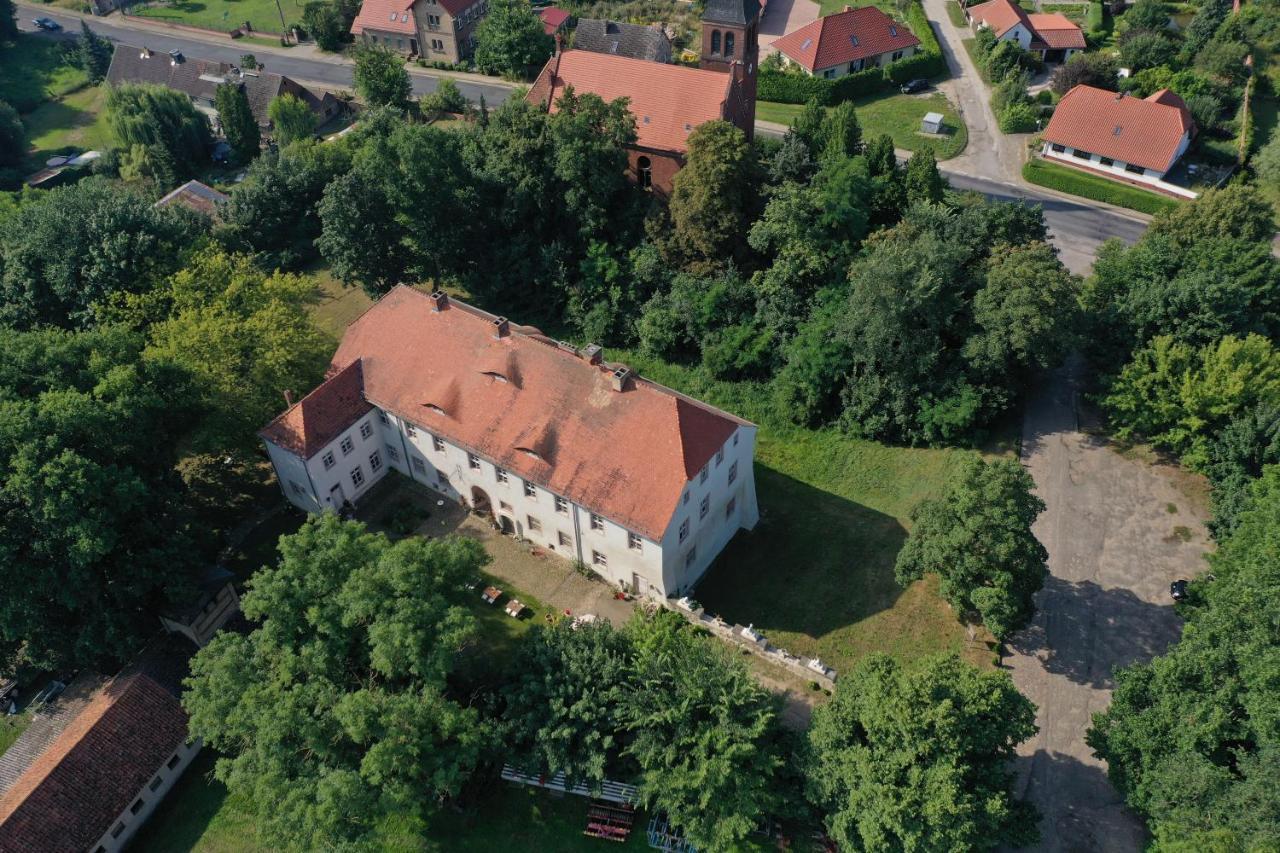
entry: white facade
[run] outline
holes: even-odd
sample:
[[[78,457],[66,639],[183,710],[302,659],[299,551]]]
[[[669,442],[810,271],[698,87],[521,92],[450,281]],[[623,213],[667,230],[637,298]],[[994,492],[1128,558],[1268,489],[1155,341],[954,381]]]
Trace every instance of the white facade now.
[[[1162,170],[1147,168],[1055,143],[1045,142],[1042,148],[1042,154],[1049,159],[1103,173],[1108,173],[1131,183],[1148,185],[1157,190],[1189,199],[1197,199],[1198,193],[1166,182],[1162,179],[1186,150],[1191,140],[1189,132],[1183,137],[1171,162]]]
[[[756,428],[740,424],[707,466],[686,485],[682,498],[659,543],[645,537],[617,522],[501,467],[494,461],[383,410],[373,408],[307,460],[268,441],[264,441],[286,497],[302,510],[313,513],[338,509],[344,501],[355,502],[391,469],[470,507],[482,509],[486,502],[504,531],[512,533],[569,559],[579,561],[607,580],[638,594],[666,595],[687,593],[739,528],[752,529],[758,520],[752,463]]]
[[[818,68],[811,71],[782,52],[778,51],[783,60],[785,66],[798,69],[810,76],[832,79],[876,67],[886,66],[895,61],[912,56],[917,52],[917,46],[912,45],[892,52],[867,57],[851,62],[823,68]]]
[[[91,849],[95,853],[114,853],[124,848],[149,817],[201,749],[202,741],[198,737],[193,742],[180,744],[176,750],[139,791],[129,806],[117,818],[108,830]]]

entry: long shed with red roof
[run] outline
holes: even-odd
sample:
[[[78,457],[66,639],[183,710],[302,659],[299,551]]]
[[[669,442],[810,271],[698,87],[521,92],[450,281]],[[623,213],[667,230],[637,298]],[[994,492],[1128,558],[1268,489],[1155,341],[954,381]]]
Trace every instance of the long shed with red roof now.
[[[644,379],[621,365],[607,363],[599,346],[579,350],[448,297],[401,286],[390,292],[347,329],[325,382],[273,421],[261,433],[287,498],[306,512],[319,512],[355,502],[392,469],[488,516],[501,528],[586,565],[605,578],[636,593],[666,594],[687,592],[738,529],[753,527],[758,517],[752,463],[756,428],[746,421]]]

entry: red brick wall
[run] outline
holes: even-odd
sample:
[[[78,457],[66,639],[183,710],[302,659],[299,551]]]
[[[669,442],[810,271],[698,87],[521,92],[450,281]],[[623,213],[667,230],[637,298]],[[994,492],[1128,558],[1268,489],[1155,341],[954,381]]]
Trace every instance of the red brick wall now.
[[[650,162],[651,186],[653,192],[665,198],[669,197],[672,189],[674,176],[683,165],[683,159],[676,153],[636,147],[628,147],[628,175],[634,181],[639,182],[640,172],[638,161],[640,157],[647,157]]]

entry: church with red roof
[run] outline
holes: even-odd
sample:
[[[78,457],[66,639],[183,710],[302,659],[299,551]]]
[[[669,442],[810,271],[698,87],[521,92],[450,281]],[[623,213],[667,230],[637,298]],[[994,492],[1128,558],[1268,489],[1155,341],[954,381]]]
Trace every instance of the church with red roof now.
[[[335,511],[362,498],[372,486],[393,471],[489,518],[498,528],[587,567],[623,589],[661,597],[688,592],[739,529],[752,529],[758,518],[752,466],[756,427],[747,421],[640,377],[626,366],[608,362],[599,346],[575,348],[449,297],[402,286],[392,290],[347,329],[324,381],[260,432],[286,498],[306,512]]]

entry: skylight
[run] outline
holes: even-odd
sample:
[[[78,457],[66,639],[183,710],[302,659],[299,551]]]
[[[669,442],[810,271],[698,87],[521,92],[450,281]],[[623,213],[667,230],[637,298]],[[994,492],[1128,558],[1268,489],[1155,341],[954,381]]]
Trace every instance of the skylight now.
[[[1121,135],[1122,130],[1122,126],[1116,125],[1113,130],[1113,136],[1117,137]]]
[[[856,35],[850,35],[850,41],[852,46],[856,47],[860,44]]]
[[[891,24],[889,28],[890,35],[893,37],[898,37],[898,31],[896,25]]]
[[[801,50],[807,50],[811,46],[813,42],[812,38],[806,38],[801,47]]]

